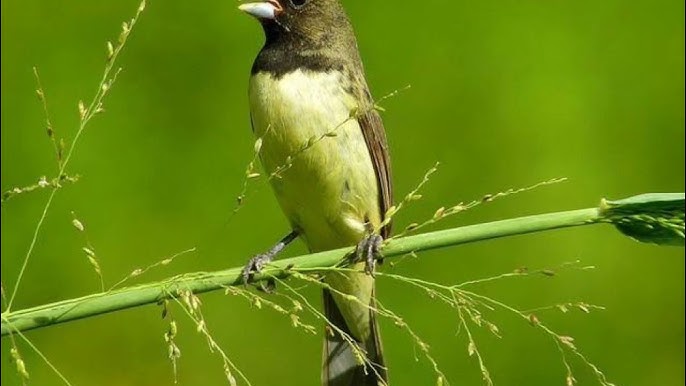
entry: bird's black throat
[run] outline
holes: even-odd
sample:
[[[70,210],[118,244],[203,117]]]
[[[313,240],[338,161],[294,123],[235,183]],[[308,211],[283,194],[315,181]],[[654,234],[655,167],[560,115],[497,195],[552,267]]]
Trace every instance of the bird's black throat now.
[[[331,29],[325,33],[320,33],[315,37],[304,34],[294,30],[289,30],[275,22],[265,22],[263,26],[266,39],[265,44],[253,63],[251,72],[253,75],[262,72],[267,72],[277,79],[296,70],[319,72],[328,72],[333,71],[348,72],[355,71],[361,66],[353,34],[341,36],[340,30]]]
[[[254,61],[251,72],[253,75],[262,72],[267,72],[277,79],[297,70],[319,72],[328,72],[335,70],[343,72],[346,66],[344,62],[316,52],[305,54],[297,53],[289,50],[283,47],[271,47],[265,46]]]

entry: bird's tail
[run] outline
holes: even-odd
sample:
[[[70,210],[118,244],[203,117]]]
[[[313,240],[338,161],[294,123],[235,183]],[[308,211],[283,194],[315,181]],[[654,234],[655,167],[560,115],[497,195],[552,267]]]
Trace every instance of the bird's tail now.
[[[360,341],[352,335],[330,291],[324,288],[323,294],[325,314],[329,322],[345,333],[348,337],[352,338],[360,349],[364,350],[364,357],[358,354],[349,341],[345,340],[341,334],[326,326],[323,357],[322,386],[387,386],[387,372],[384,362],[381,343],[374,311],[369,310],[370,333],[366,341]],[[375,308],[375,299],[372,292],[371,303],[371,308]]]

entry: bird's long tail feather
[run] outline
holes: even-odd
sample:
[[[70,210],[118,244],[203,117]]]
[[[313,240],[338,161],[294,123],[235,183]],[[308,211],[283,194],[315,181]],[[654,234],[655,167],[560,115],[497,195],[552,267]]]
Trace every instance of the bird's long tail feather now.
[[[360,341],[352,335],[331,293],[325,289],[323,293],[325,315],[330,322],[354,340],[360,349],[364,351],[364,358],[356,353],[351,343],[343,338],[341,334],[328,327],[327,329],[324,344],[322,378],[322,386],[387,386],[387,376],[378,329],[374,312],[370,310],[370,334],[366,341]],[[374,295],[370,298],[374,309]]]

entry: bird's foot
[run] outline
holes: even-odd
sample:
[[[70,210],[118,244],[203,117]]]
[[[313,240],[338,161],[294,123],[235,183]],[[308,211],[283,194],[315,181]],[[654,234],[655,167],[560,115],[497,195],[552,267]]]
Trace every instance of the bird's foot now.
[[[244,285],[247,285],[256,273],[260,273],[266,265],[270,263],[274,258],[278,254],[289,244],[298,237],[299,233],[294,230],[282,239],[267,252],[255,256],[250,259],[242,271],[242,277]],[[258,288],[269,293],[275,289],[275,282],[273,278],[267,280],[266,286],[262,281]]]
[[[380,255],[380,248],[383,242],[383,238],[377,234],[370,234],[364,238],[358,243],[356,251],[356,261],[358,262],[365,261],[365,273],[374,276],[374,271],[377,259]]]
[[[251,258],[243,269],[242,273],[243,283],[247,286],[250,281],[256,273],[258,274],[262,271],[265,266],[271,262],[276,254],[269,250],[269,252],[257,255]],[[261,283],[259,288],[265,292],[273,292],[275,285],[272,279],[266,283],[268,284]]]

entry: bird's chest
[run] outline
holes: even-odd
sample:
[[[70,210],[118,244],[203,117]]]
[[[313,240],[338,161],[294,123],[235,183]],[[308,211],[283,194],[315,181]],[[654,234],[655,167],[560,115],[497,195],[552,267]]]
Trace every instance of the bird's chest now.
[[[255,135],[262,140],[260,157],[280,203],[293,225],[304,229],[305,239],[325,240],[323,233],[312,238],[312,233],[328,230],[332,233],[350,231],[355,234],[342,239],[355,239],[365,230],[363,225],[370,212],[377,211],[378,189],[372,162],[361,129],[355,117],[357,106],[355,98],[348,92],[349,87],[339,72],[320,73],[296,71],[278,78],[265,73],[258,73],[251,78],[250,87],[251,116]],[[333,242],[323,242],[329,248]],[[320,249],[310,243],[312,249]]]
[[[350,115],[357,107],[354,97],[345,91],[346,82],[339,72],[322,73],[299,70],[276,78],[267,73],[259,73],[251,77],[250,88],[250,96],[251,114],[255,135],[263,139],[263,144],[268,147],[263,156],[263,161],[285,162],[288,156],[311,157],[318,157],[322,147],[330,150],[337,141],[343,143],[356,133],[350,132],[356,124]],[[321,142],[327,142],[322,146],[316,146]],[[329,139],[337,137],[344,140]]]

